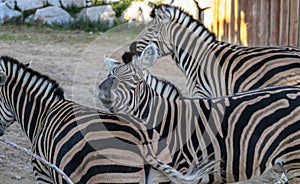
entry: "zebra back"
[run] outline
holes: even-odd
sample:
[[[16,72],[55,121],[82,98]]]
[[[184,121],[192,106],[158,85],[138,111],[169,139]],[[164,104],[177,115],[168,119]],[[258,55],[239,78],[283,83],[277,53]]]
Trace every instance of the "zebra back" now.
[[[215,36],[205,26],[183,11],[179,8],[167,5],[162,5],[155,7],[152,11],[152,19],[145,28],[142,35],[134,42],[130,46],[131,52],[140,53],[150,44],[155,44],[157,47],[158,56],[162,56],[171,54],[177,65],[185,74],[187,82],[187,86],[192,96],[197,97],[219,97],[253,89],[275,86],[292,86],[299,85],[300,81],[300,49],[296,47],[283,46],[259,47],[248,47],[235,45],[228,43],[215,40]]]

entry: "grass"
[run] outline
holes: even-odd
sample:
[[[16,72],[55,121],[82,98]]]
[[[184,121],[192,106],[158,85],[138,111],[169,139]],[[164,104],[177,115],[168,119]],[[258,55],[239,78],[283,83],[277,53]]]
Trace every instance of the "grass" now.
[[[47,25],[36,23],[20,23],[19,21],[15,21],[15,22],[11,21],[0,26],[0,31],[3,30],[7,29],[8,32],[10,28],[11,27],[31,27],[35,29],[45,30],[49,29],[54,30],[64,30],[75,31],[95,32],[104,32],[108,30],[118,26],[126,23],[126,21],[122,21],[119,19],[115,19],[111,24],[110,22],[101,20],[97,21],[91,21],[87,19],[81,18],[80,19],[76,19],[72,22],[62,23],[55,23],[52,25]]]
[[[28,35],[14,35],[2,34],[4,35],[0,35],[0,40],[3,41],[30,41],[36,39]]]
[[[81,19],[78,19],[73,22],[71,22],[61,26],[62,25],[56,25],[55,27],[64,29],[75,30],[82,30],[86,32],[104,32],[112,27],[116,26],[119,24],[121,24],[121,22],[118,22],[114,21],[111,26],[109,21],[91,21],[87,19],[83,18],[79,18]]]
[[[63,8],[71,15],[69,16],[73,16],[71,17],[76,18],[77,14],[83,9],[78,7],[77,8],[76,4],[72,3],[71,6]]]
[[[122,23],[124,24],[120,24],[117,26],[113,27],[106,31],[107,32],[116,32],[123,35],[135,35],[142,31],[142,30],[144,27],[144,25],[142,24],[138,25],[132,24],[134,25],[130,25],[127,23]]]
[[[112,40],[117,43],[121,43],[125,40],[129,41],[134,39],[139,33],[142,29],[144,25],[132,25],[130,26],[126,23],[117,26],[101,32],[99,31],[93,31],[96,29],[93,29],[89,32],[78,29],[65,28],[51,27],[43,25],[28,25],[20,24],[22,25],[6,24],[0,26],[0,41],[20,41],[37,42],[54,43],[58,43],[62,42],[70,44],[76,43],[80,43],[87,44],[94,41],[96,38],[101,37],[108,38]]]

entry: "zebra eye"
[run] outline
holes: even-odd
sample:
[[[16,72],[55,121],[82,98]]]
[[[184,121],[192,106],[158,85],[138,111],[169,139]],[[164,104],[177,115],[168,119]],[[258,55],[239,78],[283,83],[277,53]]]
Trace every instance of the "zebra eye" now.
[[[157,30],[153,30],[153,35],[156,39],[159,35],[159,31]]]
[[[133,74],[132,77],[134,81],[139,81],[140,79],[139,75],[135,74]]]

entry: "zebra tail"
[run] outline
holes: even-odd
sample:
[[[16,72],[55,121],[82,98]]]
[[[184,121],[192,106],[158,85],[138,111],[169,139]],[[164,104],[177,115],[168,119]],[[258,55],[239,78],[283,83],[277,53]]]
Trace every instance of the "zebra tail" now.
[[[206,160],[202,162],[202,161],[195,164],[192,167],[186,174],[183,174],[174,168],[169,165],[165,163],[164,163],[155,157],[149,155],[146,160],[153,167],[169,178],[172,182],[172,183],[179,184],[194,184],[199,183],[202,179],[202,178],[206,177],[210,174],[215,173],[214,169],[215,165],[220,161],[210,161]]]

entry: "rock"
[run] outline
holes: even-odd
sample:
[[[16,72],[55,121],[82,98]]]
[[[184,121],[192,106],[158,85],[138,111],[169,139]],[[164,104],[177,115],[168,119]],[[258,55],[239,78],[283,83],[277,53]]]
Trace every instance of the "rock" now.
[[[77,7],[86,7],[86,0],[61,0],[61,5],[62,3],[63,7],[69,7],[73,5],[75,5]]]
[[[78,16],[78,18],[84,18],[88,19],[92,21],[96,21],[103,20],[108,21],[111,23],[112,23],[115,17],[115,13],[113,10],[111,5],[106,5],[102,6],[99,6],[86,8],[82,9]]]
[[[32,10],[40,8],[46,5],[46,0],[29,0],[31,1],[25,0],[16,0],[17,7],[21,10],[24,11],[28,10]]]
[[[14,10],[10,9],[8,6],[7,7],[5,3],[0,3],[0,24],[2,24],[7,21],[15,18],[21,17],[22,13],[21,15],[21,12]]]
[[[75,20],[70,16],[70,14],[63,9],[59,7],[55,6],[49,6],[51,7],[41,8],[43,9],[38,9],[35,14],[34,19],[35,22],[39,22],[45,24],[51,25],[56,24],[64,24]]]
[[[16,0],[7,0],[5,1],[4,1],[6,5],[7,6],[11,9],[15,9],[16,2],[14,1]]]
[[[60,0],[48,0],[48,3],[49,5],[61,7],[61,5],[59,1]]]
[[[130,22],[135,21],[140,22],[147,21],[151,19],[150,17],[150,13],[152,9],[151,7],[146,4],[142,2],[132,2],[128,8],[122,13],[122,18],[123,20],[127,20]]]

